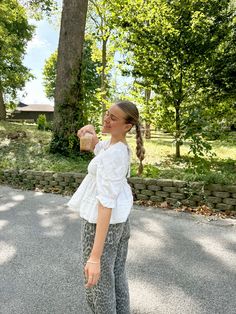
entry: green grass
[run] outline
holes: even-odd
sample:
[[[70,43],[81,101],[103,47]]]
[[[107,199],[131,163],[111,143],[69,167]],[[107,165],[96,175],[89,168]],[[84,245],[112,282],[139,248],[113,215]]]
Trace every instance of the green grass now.
[[[202,160],[196,161],[193,156],[193,154],[188,154],[189,150],[189,145],[185,143],[181,148],[181,159],[175,158],[175,146],[172,138],[169,134],[158,133],[158,138],[144,141],[144,145],[146,150],[146,154],[144,162],[144,176],[191,181],[203,181],[209,183],[236,184],[236,134],[231,134],[222,141],[212,141],[210,142],[213,148],[211,152],[215,153],[215,157],[211,158],[205,158]],[[133,155],[132,161],[133,165],[133,169],[132,174],[134,175],[135,171],[137,168],[138,159],[136,157],[134,152]],[[129,137],[128,141],[132,149],[135,153],[135,139]]]
[[[205,158],[197,163],[191,154],[188,154],[189,146],[186,142],[181,148],[181,152],[182,158],[177,160],[174,156],[175,152],[175,146],[172,138],[169,134],[158,132],[157,137],[153,139],[144,141],[146,152],[143,176],[154,178],[166,178],[183,180],[188,181],[203,181],[211,183],[236,184],[236,134],[232,133],[224,137],[223,140],[212,141],[213,151],[216,155],[213,159]],[[83,172],[87,171],[88,160],[82,157],[67,157],[49,154],[48,150],[51,137],[51,133],[37,130],[36,125],[25,125],[13,123],[0,122],[0,169],[20,169],[43,170],[59,172],[65,172],[70,171]],[[137,172],[138,160],[135,154],[135,137],[128,137],[128,142],[132,150],[132,162],[131,175],[135,176]],[[26,138],[15,140],[11,140],[7,138],[7,134],[17,130],[24,130],[27,134]]]
[[[88,161],[84,160],[84,158],[78,157],[73,158],[50,154],[48,152],[51,136],[51,132],[37,130],[36,125],[23,125],[12,123],[1,122],[0,125],[0,169],[26,169],[43,171],[42,170],[61,172],[66,172],[71,171],[86,172]],[[26,138],[11,140],[7,138],[7,134],[16,131],[26,131],[27,136]]]

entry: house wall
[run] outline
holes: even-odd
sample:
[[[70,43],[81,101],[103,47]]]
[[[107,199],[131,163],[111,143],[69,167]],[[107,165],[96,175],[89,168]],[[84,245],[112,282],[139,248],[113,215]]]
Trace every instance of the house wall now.
[[[45,114],[47,121],[53,121],[53,112],[41,112],[23,111],[21,112],[13,112],[11,116],[10,115],[10,119],[25,120],[34,120],[36,122],[39,115],[41,114]]]

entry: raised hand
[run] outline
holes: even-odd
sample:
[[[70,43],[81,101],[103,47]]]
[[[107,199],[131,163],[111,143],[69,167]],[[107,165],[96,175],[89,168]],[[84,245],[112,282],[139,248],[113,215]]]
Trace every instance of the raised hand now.
[[[90,124],[88,125],[86,125],[81,128],[77,131],[77,136],[80,138],[84,136],[86,132],[87,133],[90,133],[94,135],[95,136],[97,136],[95,130],[94,126]]]

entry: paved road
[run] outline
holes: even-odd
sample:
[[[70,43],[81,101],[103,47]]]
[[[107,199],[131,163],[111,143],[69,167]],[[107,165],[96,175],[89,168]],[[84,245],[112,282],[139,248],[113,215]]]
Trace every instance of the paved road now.
[[[149,211],[139,208],[131,212],[131,235],[127,265],[127,272],[129,280],[132,314],[231,314],[236,313],[236,220],[223,220],[209,221],[205,218],[184,213],[149,208]],[[0,186],[0,314],[67,314],[71,313],[86,314],[90,313],[86,307],[82,281],[82,268],[80,260],[80,222],[78,214],[68,210],[65,205],[69,197],[30,191],[15,190],[5,186]]]

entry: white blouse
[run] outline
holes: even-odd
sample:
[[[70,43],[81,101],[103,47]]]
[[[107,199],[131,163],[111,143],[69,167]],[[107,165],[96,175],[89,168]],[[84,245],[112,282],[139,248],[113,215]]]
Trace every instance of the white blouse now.
[[[81,217],[92,223],[96,223],[98,215],[98,201],[105,207],[112,208],[110,223],[111,224],[121,223],[126,221],[130,213],[133,203],[132,190],[126,179],[130,176],[130,166],[131,152],[128,146],[121,142],[117,142],[116,144],[110,145],[110,140],[98,142],[95,147],[94,152],[96,156],[91,160],[88,166],[88,173],[70,200],[67,204],[70,208],[76,211],[79,211]]]

